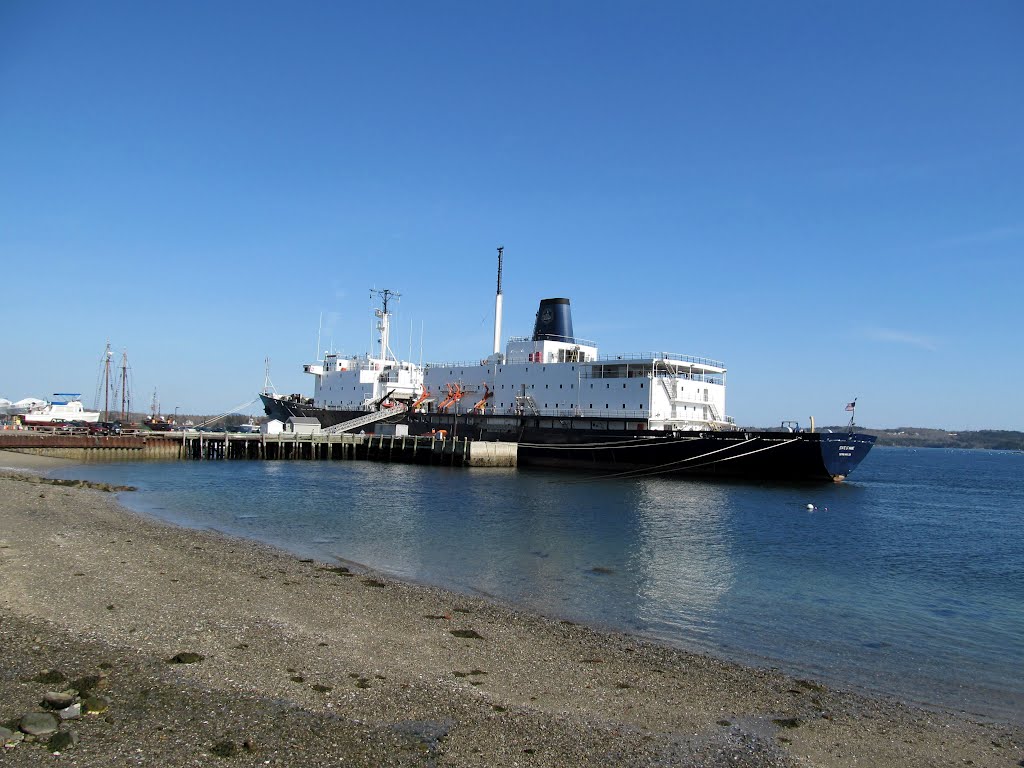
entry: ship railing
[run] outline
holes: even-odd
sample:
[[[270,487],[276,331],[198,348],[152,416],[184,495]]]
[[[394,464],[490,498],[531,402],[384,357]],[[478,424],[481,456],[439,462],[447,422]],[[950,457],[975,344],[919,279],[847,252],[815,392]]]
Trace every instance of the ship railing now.
[[[439,362],[425,363],[423,366],[424,370],[429,369],[465,369],[485,367],[489,365],[488,361],[480,360],[467,361],[449,362],[437,363]]]
[[[600,368],[580,372],[581,380],[593,379],[597,380],[606,379],[617,379],[650,377],[651,372],[650,368],[644,369],[638,366],[629,370],[610,368]],[[659,372],[654,378],[671,380],[675,379],[720,385],[724,385],[724,379],[717,375],[683,374],[672,375]]]
[[[665,352],[645,352],[641,353],[629,353],[598,356],[597,363],[628,361],[633,360],[656,361],[667,360],[689,364],[725,369],[724,362],[710,358]]]
[[[662,352],[647,352],[645,353],[628,353],[616,355],[601,355],[594,359],[586,361],[574,361],[574,365],[582,363],[592,366],[615,364],[627,365],[640,361],[649,364],[665,361],[722,369],[724,372],[725,364],[721,361],[704,357]],[[424,369],[438,369],[475,368],[488,366],[492,363],[485,360],[470,360],[472,361],[440,362],[429,362],[424,364]],[[508,364],[524,363],[531,362],[528,358],[520,355],[512,355],[506,360]],[[541,361],[547,364],[556,364],[558,361]],[[581,345],[593,343],[578,340]],[[530,341],[529,337],[525,337],[521,340]],[[681,370],[678,375],[683,375]]]
[[[549,334],[543,334],[544,338],[540,341],[552,341],[580,346],[595,347],[598,345],[595,341],[584,339],[577,337],[572,337]],[[518,336],[507,339],[509,343],[533,343],[535,339],[531,336]]]
[[[579,375],[581,379],[597,379],[654,378],[664,380],[679,380],[720,385],[724,385],[724,377],[718,374],[678,373],[665,372],[660,370],[653,374],[651,366],[637,365],[616,365],[598,364],[581,370]]]

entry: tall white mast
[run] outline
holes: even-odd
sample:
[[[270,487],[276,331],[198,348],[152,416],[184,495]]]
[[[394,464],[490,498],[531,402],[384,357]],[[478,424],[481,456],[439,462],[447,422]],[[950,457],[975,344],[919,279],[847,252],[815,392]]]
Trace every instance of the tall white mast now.
[[[375,310],[375,314],[379,319],[377,329],[380,333],[381,357],[386,360],[390,359],[393,355],[390,350],[389,345],[389,321],[390,315],[388,311],[388,303],[391,298],[400,298],[400,294],[388,289],[377,291],[371,291],[371,295],[376,294],[380,296],[382,300],[382,309]]]
[[[107,340],[104,356],[104,398],[103,421],[109,421],[109,396],[112,388],[111,375],[111,363],[112,353],[109,340]]]
[[[493,354],[497,356],[500,352],[502,316],[502,272],[503,246],[497,247],[498,257],[497,288],[495,306],[495,322],[493,344]]]

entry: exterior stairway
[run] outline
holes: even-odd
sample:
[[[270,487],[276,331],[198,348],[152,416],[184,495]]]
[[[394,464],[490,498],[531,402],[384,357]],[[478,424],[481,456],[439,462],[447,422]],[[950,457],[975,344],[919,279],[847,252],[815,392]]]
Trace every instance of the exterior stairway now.
[[[405,412],[409,409],[407,405],[402,402],[397,405],[367,414],[332,426],[322,430],[320,434],[338,434],[350,431],[364,426],[370,424],[385,420],[391,417]]]

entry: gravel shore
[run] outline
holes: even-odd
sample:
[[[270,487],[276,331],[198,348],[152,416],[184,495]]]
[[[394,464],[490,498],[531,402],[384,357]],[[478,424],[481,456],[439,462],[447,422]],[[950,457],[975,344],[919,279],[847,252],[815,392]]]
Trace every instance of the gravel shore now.
[[[560,766],[1024,766],[1024,732],[1019,726],[975,722],[959,715],[915,709],[891,700],[858,696],[764,670],[746,668],[621,635],[531,615],[443,590],[403,583],[358,569],[303,560],[252,542],[168,525],[128,512],[104,489],[50,484],[45,479],[8,470],[0,479],[0,716],[1,765]],[[46,712],[56,732],[23,733]],[[0,456],[0,467],[40,466],[32,463]]]

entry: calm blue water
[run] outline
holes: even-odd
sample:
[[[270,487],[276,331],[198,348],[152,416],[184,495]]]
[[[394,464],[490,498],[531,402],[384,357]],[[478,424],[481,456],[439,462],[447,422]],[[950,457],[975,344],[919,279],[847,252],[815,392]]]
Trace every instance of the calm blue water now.
[[[932,705],[1021,722],[1024,713],[1024,453],[876,448],[849,482],[839,485],[776,487],[658,479],[599,481],[574,473],[451,469],[355,462],[202,462],[84,465],[54,474],[137,485],[141,491],[121,496],[132,508],[174,522],[254,538],[318,559],[354,561],[403,578],[494,597],[545,614],[643,634],[687,648]]]

